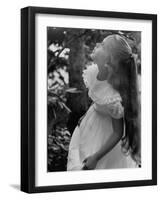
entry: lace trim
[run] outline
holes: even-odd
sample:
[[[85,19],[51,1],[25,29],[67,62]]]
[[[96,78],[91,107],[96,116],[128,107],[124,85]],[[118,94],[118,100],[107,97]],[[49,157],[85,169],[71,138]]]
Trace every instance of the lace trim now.
[[[105,104],[110,105],[108,104],[114,103],[119,101],[120,103],[122,100],[122,99],[118,94],[111,97],[108,97],[104,100],[103,101],[100,97],[99,99],[98,96],[96,96],[95,92],[91,90],[89,90],[89,95],[95,103],[102,104],[102,105]]]
[[[98,69],[97,65],[93,64],[95,65],[90,66],[87,68],[83,70],[82,77],[86,87],[88,88],[92,87],[92,83],[95,79],[96,75],[98,71]]]
[[[113,97],[109,97],[107,100],[107,104],[115,103],[119,101],[120,101],[121,103],[122,99],[120,96],[117,96]]]
[[[83,71],[82,75],[84,83],[87,89],[88,87],[89,89],[90,84],[89,86],[89,81],[87,79],[87,72],[88,74],[87,69]]]

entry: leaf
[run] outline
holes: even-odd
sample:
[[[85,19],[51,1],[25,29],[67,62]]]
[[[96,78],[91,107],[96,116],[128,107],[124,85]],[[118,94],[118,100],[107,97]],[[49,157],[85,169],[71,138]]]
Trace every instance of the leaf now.
[[[59,151],[61,149],[57,146],[55,145],[50,148],[54,151]]]
[[[63,107],[64,107],[62,102],[59,101],[58,104],[59,104],[61,109],[63,109]]]
[[[61,148],[66,151],[68,151],[68,148],[66,147],[62,144],[60,144]]]
[[[78,88],[70,88],[66,89],[66,92],[69,93],[81,93],[83,91],[76,89]]]
[[[66,104],[62,102],[62,104],[69,114],[71,111],[66,105],[64,105]]]
[[[66,135],[71,136],[71,133],[67,130],[63,133]]]

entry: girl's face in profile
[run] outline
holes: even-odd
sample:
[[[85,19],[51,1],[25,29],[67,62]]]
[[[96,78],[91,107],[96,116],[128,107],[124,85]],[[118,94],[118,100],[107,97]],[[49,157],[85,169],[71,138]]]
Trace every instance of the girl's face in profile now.
[[[108,48],[110,44],[109,41],[108,37],[106,37],[101,43],[97,43],[91,55],[91,57],[96,64],[97,64],[99,72],[103,74],[107,72],[108,76],[110,76],[111,72],[112,69],[110,65],[106,64],[108,63],[109,63],[110,57],[109,48]],[[105,66],[106,65],[106,68]]]
[[[93,60],[98,66],[99,71],[101,71],[102,67],[106,66],[104,65],[107,64],[109,58],[108,47],[107,49],[108,45],[108,41],[106,37],[101,43],[96,43],[96,45],[91,55],[91,57]]]

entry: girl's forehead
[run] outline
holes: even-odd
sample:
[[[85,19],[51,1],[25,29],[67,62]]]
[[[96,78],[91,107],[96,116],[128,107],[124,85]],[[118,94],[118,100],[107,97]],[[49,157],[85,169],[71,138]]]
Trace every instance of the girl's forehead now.
[[[107,36],[107,37],[103,39],[103,43],[108,44],[109,44],[114,41],[114,38],[110,36]]]
[[[102,42],[107,52],[108,51],[109,51],[112,46],[113,46],[113,42],[111,38],[105,37],[107,38],[104,38]]]

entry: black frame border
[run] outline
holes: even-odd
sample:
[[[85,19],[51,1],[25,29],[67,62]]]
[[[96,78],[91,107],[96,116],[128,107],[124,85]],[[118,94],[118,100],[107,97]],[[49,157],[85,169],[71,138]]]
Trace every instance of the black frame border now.
[[[21,9],[21,84],[21,150],[21,190],[28,193],[49,192],[67,191],[76,190],[99,189],[112,188],[123,187],[157,185],[157,14],[130,13],[120,12],[103,11],[93,10],[87,10],[59,8],[35,7],[26,7]],[[35,18],[36,14],[58,14],[63,15],[82,16],[99,17],[118,18],[127,19],[150,20],[152,21],[152,179],[148,180],[129,181],[113,182],[99,183],[77,184],[70,185],[50,186],[41,186],[39,187],[35,186]]]

